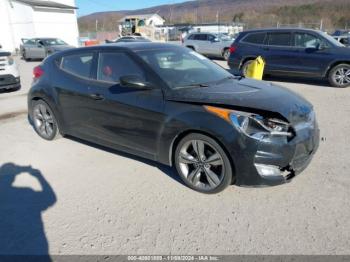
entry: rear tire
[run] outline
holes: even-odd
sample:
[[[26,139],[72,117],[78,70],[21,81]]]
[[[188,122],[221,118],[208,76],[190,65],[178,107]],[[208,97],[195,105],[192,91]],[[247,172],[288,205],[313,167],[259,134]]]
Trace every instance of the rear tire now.
[[[246,61],[245,61],[243,65],[241,67],[241,74],[244,76],[246,76],[248,66],[255,60],[248,60]]]
[[[339,64],[331,69],[328,75],[328,80],[331,86],[340,88],[344,88],[350,86],[350,65],[348,64]]]
[[[233,180],[233,176],[231,163],[224,149],[213,139],[205,135],[196,133],[192,133],[182,139],[177,146],[174,156],[174,160],[177,171],[181,178],[187,186],[196,191],[208,194],[214,194],[222,191],[230,185]]]
[[[230,50],[229,49],[225,49],[223,53],[223,57],[227,62],[229,60],[230,54]]]
[[[58,138],[59,136],[59,129],[58,124],[56,118],[53,113],[53,112],[47,103],[42,100],[36,100],[38,101],[33,101],[32,104],[31,113],[33,126],[37,134],[42,138],[50,141]]]

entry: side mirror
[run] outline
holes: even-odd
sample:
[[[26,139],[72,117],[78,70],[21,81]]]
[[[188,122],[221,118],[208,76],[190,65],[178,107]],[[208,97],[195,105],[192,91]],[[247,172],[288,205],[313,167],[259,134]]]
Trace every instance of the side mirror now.
[[[138,89],[152,89],[152,85],[144,80],[143,78],[137,75],[126,75],[128,76],[124,76],[120,77],[120,82],[121,86],[126,87]]]
[[[218,38],[214,38],[214,40],[213,38],[211,42],[214,42],[212,43],[216,42],[220,42],[220,39]]]

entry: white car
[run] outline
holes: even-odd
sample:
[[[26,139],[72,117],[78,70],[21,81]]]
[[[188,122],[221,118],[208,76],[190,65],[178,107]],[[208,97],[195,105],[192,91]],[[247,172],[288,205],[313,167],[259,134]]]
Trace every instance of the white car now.
[[[204,55],[221,57],[228,61],[230,54],[230,49],[231,45],[234,41],[234,39],[227,35],[222,33],[221,34],[209,33],[202,32],[200,33],[192,33],[183,39],[182,45],[187,47],[199,53]]]
[[[21,86],[20,81],[20,77],[19,73],[18,68],[10,52],[5,52],[0,49],[0,90],[9,89],[16,90],[20,89]]]

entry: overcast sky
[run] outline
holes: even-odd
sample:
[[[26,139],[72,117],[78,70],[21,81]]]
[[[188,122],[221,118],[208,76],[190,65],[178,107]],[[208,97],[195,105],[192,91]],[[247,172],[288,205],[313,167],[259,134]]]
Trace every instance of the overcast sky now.
[[[92,13],[102,11],[128,10],[140,9],[141,8],[150,7],[163,4],[170,4],[184,2],[187,0],[76,0],[76,3],[79,8],[78,11],[78,16],[86,15]]]

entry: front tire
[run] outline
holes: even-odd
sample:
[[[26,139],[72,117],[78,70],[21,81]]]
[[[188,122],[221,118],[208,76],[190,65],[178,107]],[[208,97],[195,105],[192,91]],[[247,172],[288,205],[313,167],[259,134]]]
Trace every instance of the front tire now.
[[[34,128],[37,134],[42,138],[50,141],[56,139],[59,135],[59,130],[58,126],[57,121],[53,113],[53,112],[47,103],[42,100],[37,100],[39,101],[33,101],[31,116],[32,116],[32,120]]]
[[[233,177],[231,162],[223,148],[213,139],[207,136],[200,134],[195,133],[188,135],[181,140],[177,146],[174,157],[175,165],[178,173],[186,185],[194,190],[202,193],[211,194],[217,193],[222,191],[231,184]]]
[[[31,60],[28,58],[27,57],[25,49],[23,52],[23,56],[22,54],[24,60],[27,62]]]
[[[331,69],[328,76],[328,80],[332,87],[344,88],[350,86],[350,65],[348,64],[339,64]]]

